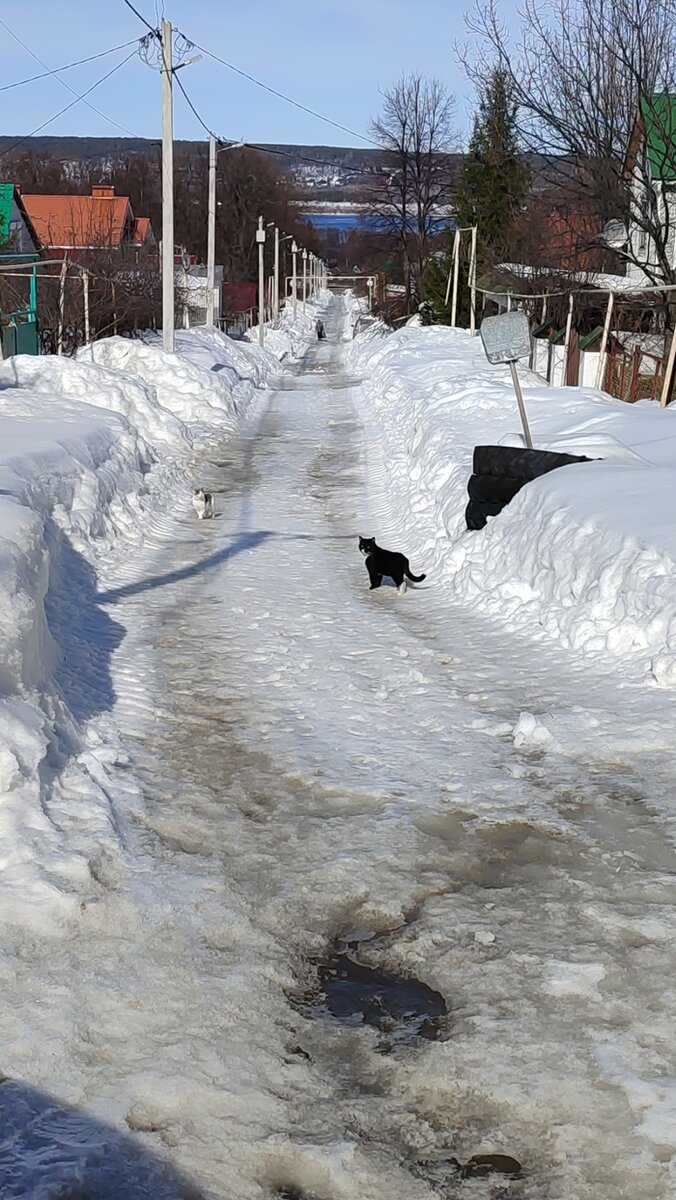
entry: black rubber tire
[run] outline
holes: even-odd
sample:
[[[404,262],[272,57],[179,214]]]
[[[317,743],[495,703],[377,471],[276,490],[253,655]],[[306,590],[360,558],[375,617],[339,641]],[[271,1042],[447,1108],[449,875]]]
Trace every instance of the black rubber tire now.
[[[478,446],[474,448],[473,465],[474,475],[502,477],[520,480],[524,482],[531,481],[557,468],[575,463],[591,461],[585,457],[545,451],[505,446]]]
[[[497,515],[501,512],[504,505],[502,504],[485,501],[470,500],[466,508],[465,513],[466,525],[469,530],[481,530],[486,524],[488,517]]]
[[[498,503],[504,505],[510,502],[524,485],[526,481],[504,477],[500,477],[485,475],[472,475],[468,481],[467,489],[470,500],[485,502]]]

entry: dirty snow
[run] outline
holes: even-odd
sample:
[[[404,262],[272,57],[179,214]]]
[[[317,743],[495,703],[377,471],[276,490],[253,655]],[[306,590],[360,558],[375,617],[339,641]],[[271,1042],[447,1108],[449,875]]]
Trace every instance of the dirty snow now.
[[[527,394],[533,430],[548,448],[603,448],[605,462],[568,469],[528,487],[483,534],[463,531],[464,490],[473,443],[519,436],[509,387],[466,336],[412,326],[386,338],[349,303],[324,298],[329,344],[310,343],[314,313],[270,339],[268,352],[203,331],[182,335],[175,360],[157,344],[110,339],[70,362],[13,360],[1,366],[0,612],[3,653],[0,783],[4,863],[0,928],[4,1099],[0,1171],[8,1197],[96,1196],[100,1200],[197,1194],[217,1200],[271,1200],[281,1186],[326,1200],[432,1200],[437,1193],[416,1160],[507,1153],[525,1164],[522,1180],[447,1181],[448,1194],[520,1200],[612,1200],[623,1194],[666,1200],[673,1195],[676,1115],[673,768],[663,731],[675,717],[670,687],[654,687],[656,655],[670,652],[666,590],[658,593],[658,624],[643,648],[626,631],[659,575],[627,560],[609,590],[630,597],[611,646],[609,598],[596,580],[615,544],[641,538],[669,576],[669,520],[641,524],[638,498],[624,523],[620,490],[652,461],[671,472],[663,414],[625,408],[588,391]],[[311,962],[340,934],[358,930],[366,963],[415,976],[444,995],[451,1016],[447,1037],[382,1055],[373,1030],[303,1017],[287,998],[312,980]],[[360,532],[402,549],[429,578],[402,598],[386,587],[371,594],[355,542]],[[215,491],[216,520],[197,523],[189,503],[196,480]],[[569,614],[570,563],[587,546],[578,599],[582,615]],[[556,542],[543,582],[530,538]],[[554,518],[565,503],[572,540]],[[588,619],[600,644],[578,634]]]

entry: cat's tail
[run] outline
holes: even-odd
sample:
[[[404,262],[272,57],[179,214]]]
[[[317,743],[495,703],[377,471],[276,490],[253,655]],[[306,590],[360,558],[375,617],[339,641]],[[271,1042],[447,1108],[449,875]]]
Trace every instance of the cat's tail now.
[[[409,568],[406,568],[405,573],[408,579],[414,582],[421,582],[426,579],[426,574],[424,573],[418,576],[416,576],[411,573]]]

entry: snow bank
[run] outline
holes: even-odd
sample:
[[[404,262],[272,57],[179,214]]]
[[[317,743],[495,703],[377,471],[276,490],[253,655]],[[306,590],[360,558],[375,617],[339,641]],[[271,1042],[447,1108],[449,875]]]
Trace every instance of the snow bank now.
[[[667,686],[676,686],[676,531],[670,509],[676,486],[676,413],[646,401],[630,406],[592,389],[543,387],[537,377],[519,368],[533,439],[537,448],[574,453],[601,460],[561,469],[525,486],[507,508],[480,532],[467,532],[463,518],[475,444],[522,444],[517,408],[507,370],[488,365],[479,342],[464,331],[410,326],[383,338],[381,328],[357,335],[352,353],[352,367],[365,378],[360,393],[371,419],[384,439],[383,452],[399,510],[413,514],[408,547],[428,573],[444,578],[457,602],[489,613],[515,629],[541,632],[588,656],[617,660],[632,677]]]
[[[158,509],[180,512],[189,508],[192,483],[184,474],[189,459],[207,438],[233,430],[252,400],[279,369],[277,354],[229,339],[215,330],[200,329],[177,334],[177,355],[166,355],[157,336],[144,343],[116,337],[92,344],[72,359],[17,356],[0,364],[0,835],[0,923],[50,932],[77,911],[84,886],[92,883],[92,855],[119,859],[123,852],[119,816],[113,812],[105,779],[108,764],[125,759],[111,726],[110,741],[87,728],[90,717],[105,718],[115,701],[109,658],[125,634],[107,610],[97,578],[142,542],[147,514]]]
[[[131,388],[145,383],[153,413],[159,411],[163,421],[165,412],[193,427],[193,436],[203,435],[205,428],[233,429],[236,425],[242,409],[250,400],[256,389],[265,386],[279,367],[275,354],[255,346],[237,342],[218,331],[204,328],[176,332],[176,355],[168,354],[163,350],[159,336],[153,336],[144,341],[115,337],[95,342],[78,353],[78,360],[112,370],[123,376],[124,392],[128,394],[127,377],[132,376]]]

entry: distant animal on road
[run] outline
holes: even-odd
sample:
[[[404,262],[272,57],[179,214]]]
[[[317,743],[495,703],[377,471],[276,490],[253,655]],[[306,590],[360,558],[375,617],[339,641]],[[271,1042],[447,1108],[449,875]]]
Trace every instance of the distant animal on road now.
[[[374,538],[366,538],[359,536],[359,550],[364,555],[366,566],[370,580],[370,590],[380,587],[385,576],[392,579],[400,594],[405,594],[407,587],[406,578],[416,583],[421,582],[427,577],[424,573],[418,576],[411,574],[408,558],[403,553],[389,551],[378,546]]]
[[[214,517],[214,512],[213,495],[209,492],[202,488],[197,488],[193,490],[192,502],[199,519],[210,518]]]

